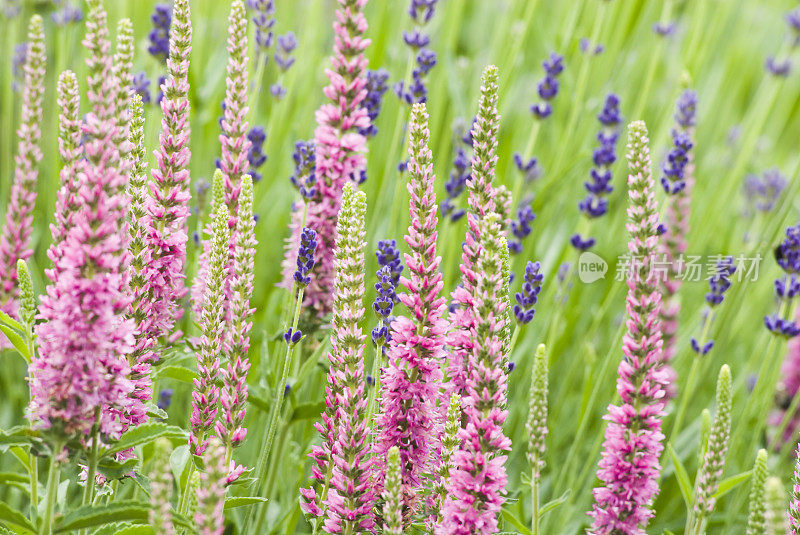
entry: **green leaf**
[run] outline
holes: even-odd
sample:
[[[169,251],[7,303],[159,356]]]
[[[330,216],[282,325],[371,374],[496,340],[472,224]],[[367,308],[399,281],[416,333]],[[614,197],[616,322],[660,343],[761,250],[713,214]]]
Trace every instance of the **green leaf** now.
[[[30,480],[29,476],[13,472],[0,472],[0,486],[10,483],[14,482],[23,483],[28,483]]]
[[[713,496],[716,500],[727,494],[750,478],[752,474],[752,471],[748,471],[730,477],[725,479],[720,482],[718,490]]]
[[[54,533],[67,533],[82,529],[118,522],[132,521],[137,522],[148,522],[149,504],[128,500],[102,505],[88,505],[77,508],[56,523]]]
[[[19,446],[13,446],[8,449],[26,471],[30,473],[30,459],[29,454],[26,450]]]
[[[151,525],[136,525],[116,523],[107,525],[93,532],[93,535],[151,535],[156,533]]]
[[[685,467],[679,459],[672,446],[671,443],[667,443],[667,450],[675,468],[676,477],[681,493],[688,508],[692,506],[692,501],[693,492],[692,485],[689,478],[688,473]]]
[[[30,352],[22,336],[16,331],[6,325],[0,325],[0,330],[3,332],[14,347],[23,357],[29,364],[31,361],[31,357]]]
[[[183,490],[185,485],[184,476],[184,472],[189,460],[190,456],[188,445],[181,445],[173,450],[169,457],[170,465],[175,481],[178,483],[179,489]]]
[[[139,461],[137,458],[132,458],[128,459],[123,462],[119,462],[112,458],[107,457],[102,459],[98,462],[97,470],[107,478],[113,480],[122,478],[137,468]]]
[[[149,422],[137,427],[132,428],[122,435],[118,441],[103,453],[106,455],[132,448],[136,446],[154,441],[158,438],[163,437],[185,439],[186,435],[185,431],[176,426],[170,426],[165,423],[159,422]]]
[[[36,527],[19,511],[10,507],[9,505],[4,502],[0,502],[0,522],[20,533],[26,533],[36,534]]]
[[[224,509],[226,510],[258,503],[263,503],[269,500],[266,498],[251,496],[244,496],[242,497],[227,497],[225,500]]]
[[[39,432],[26,426],[17,426],[5,431],[0,431],[0,446],[29,446],[33,447],[38,446],[42,446],[45,444],[39,436]]]
[[[159,408],[151,402],[147,402],[145,406],[148,416],[158,418],[164,420],[168,419],[168,414],[163,410]]]
[[[567,489],[560,497],[552,500],[543,505],[540,509],[539,514],[541,518],[546,514],[560,505],[566,502],[569,497],[571,493],[571,489]]]
[[[0,311],[0,323],[10,327],[17,330],[17,331],[24,332],[25,330],[24,326],[16,320],[9,316],[7,313]]]
[[[165,378],[172,379],[189,384],[193,384],[193,380],[199,377],[196,371],[190,369],[182,366],[173,365],[169,365],[158,368],[154,374],[154,378],[163,379]]]
[[[507,509],[503,509],[502,513],[504,519],[508,522],[512,524],[524,535],[532,535],[532,531],[521,521]]]
[[[183,528],[192,534],[196,533],[197,526],[193,519],[188,518],[185,516],[173,510],[171,514],[172,514],[172,521],[174,526],[178,526]]]
[[[316,418],[324,411],[325,407],[324,400],[316,403],[307,403],[299,405],[295,407],[289,420],[291,422]]]
[[[248,403],[267,414],[269,414],[271,405],[271,400],[269,400],[267,392],[262,389],[258,388],[255,385],[249,388],[248,393]]]

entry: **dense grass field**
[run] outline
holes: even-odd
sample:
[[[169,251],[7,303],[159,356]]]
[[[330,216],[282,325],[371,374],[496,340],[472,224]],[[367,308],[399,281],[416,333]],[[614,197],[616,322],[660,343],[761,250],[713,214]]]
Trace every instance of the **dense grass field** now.
[[[691,151],[694,178],[686,255],[696,257],[701,274],[680,286],[672,386],[677,393],[666,402],[661,429],[664,435],[652,520],[630,531],[596,529],[595,533],[745,533],[754,498],[765,490],[751,474],[758,449],[768,450],[767,473],[781,479],[768,485],[768,523],[752,533],[789,533],[782,523],[792,497],[798,432],[790,423],[786,440],[775,440],[775,410],[798,407],[784,385],[800,379],[779,370],[793,343],[766,330],[763,319],[776,311],[774,281],[783,275],[774,255],[788,228],[800,223],[800,78],[797,74],[800,30],[785,19],[797,3],[786,0],[583,0],[556,2],[533,0],[440,0],[424,31],[437,60],[425,79],[436,199],[442,202],[458,148],[471,157],[472,147],[462,141],[478,110],[483,69],[496,65],[500,117],[494,186],[505,185],[513,195],[512,219],[525,204],[537,215],[519,253],[510,256],[512,306],[528,261],[540,261],[543,283],[532,322],[510,325],[513,340],[501,363],[507,378],[507,418],[501,430],[513,443],[504,465],[508,477],[498,529],[439,527],[437,533],[584,533],[592,526],[592,509],[609,403],[620,404],[616,388],[627,317],[623,259],[628,246],[627,124],[641,119],[647,126],[659,222],[669,201],[661,185],[662,165],[673,147],[676,102],[685,89],[697,92],[697,114]],[[255,10],[247,9],[247,121],[266,130],[265,161],[254,184],[255,248],[245,440],[232,453],[236,463],[250,470],[227,489],[224,533],[318,533],[324,529],[302,513],[299,489],[308,486],[313,462],[307,455],[321,438],[314,426],[325,407],[332,315],[319,317],[306,307],[295,324],[306,336],[288,352],[284,333],[291,324],[293,294],[278,285],[297,191],[292,184],[295,143],[313,139],[334,43],[333,21],[341,0],[275,0],[274,36],[296,35],[295,62],[284,70],[256,44]],[[123,465],[106,457],[107,481],[88,493],[79,466],[91,464],[93,430],[56,439],[30,409],[29,364],[17,348],[7,347],[0,354],[0,533],[160,533],[152,521],[155,473],[169,472],[176,531],[220,534],[192,516],[192,475],[214,473],[207,457],[191,455],[187,444],[204,320],[193,313],[190,293],[178,300],[184,316],[155,342],[163,358],[151,370],[153,396],[167,414],[153,412],[133,450],[135,462]],[[85,35],[88,8],[82,0],[0,0],[6,15],[0,19],[0,213],[6,214],[11,196],[24,87],[14,47],[26,40],[31,16],[42,15],[46,54],[41,139],[28,267],[36,296],[46,295],[61,165],[56,80],[66,68],[75,72],[82,97],[80,117],[89,112]],[[374,312],[378,240],[397,239],[401,253],[411,252],[403,238],[409,226],[409,173],[397,169],[408,158],[411,106],[396,96],[393,84],[411,79],[415,53],[403,42],[403,33],[415,29],[407,0],[371,0],[365,7],[368,69],[387,71],[389,85],[374,123],[378,133],[367,138],[366,180],[356,187],[365,194],[365,314],[359,325],[368,337],[378,320]],[[188,71],[190,192],[185,285],[190,287],[201,263],[203,229],[212,219],[210,184],[221,153],[221,104],[225,97],[229,0],[190,0],[192,37]],[[156,169],[162,111],[156,102],[157,78],[167,73],[166,61],[148,52],[156,2],[149,0],[105,0],[112,43],[119,20],[129,18],[133,29],[133,73],[146,72],[153,101],[144,105],[144,165]],[[717,376],[726,363],[732,374],[731,435],[715,507],[697,529],[687,519],[697,498],[693,490],[709,434],[704,409],[714,418]],[[619,96],[621,119],[606,216],[588,221],[578,209],[592,167],[601,110],[609,93]],[[549,381],[545,464],[536,486],[539,522],[533,522],[531,466],[527,456],[530,385],[538,344],[545,344]],[[437,250],[446,301],[460,282],[467,216],[455,221],[439,213]],[[553,52],[564,57],[550,116],[539,121],[531,112],[545,61]],[[710,274],[722,254],[741,262],[727,294],[704,329]],[[786,185],[765,210],[747,181],[778,169]],[[403,507],[405,533],[427,532],[420,506],[410,501]],[[367,339],[363,355],[364,396],[370,396],[375,347]],[[21,343],[35,360],[48,358],[23,321]],[[82,9],[82,21],[57,24],[53,17],[67,2]],[[514,153],[538,160],[537,178],[530,180],[515,166]],[[580,254],[569,242],[575,232],[596,237],[591,253]],[[346,522],[342,533],[385,532],[380,514],[373,529]],[[702,338],[716,342],[707,355],[697,356],[690,343]],[[52,464],[53,448],[69,438],[68,449]],[[789,73],[775,73],[765,66],[790,61]],[[596,281],[589,271],[591,261],[608,270]],[[452,201],[458,209],[467,209],[467,191]],[[112,447],[120,436],[103,436],[104,446]],[[60,485],[47,476],[60,465]],[[396,304],[394,315],[409,315],[404,304]],[[270,88],[276,83],[286,90],[281,99]],[[30,478],[39,478],[33,501]],[[292,355],[283,381],[287,353]]]

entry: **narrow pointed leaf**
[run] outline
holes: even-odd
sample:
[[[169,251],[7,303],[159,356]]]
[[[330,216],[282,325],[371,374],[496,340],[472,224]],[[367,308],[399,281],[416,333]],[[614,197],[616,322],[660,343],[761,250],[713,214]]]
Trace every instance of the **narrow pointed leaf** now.
[[[675,472],[679,487],[687,507],[691,507],[693,490],[686,468],[679,459],[672,446],[671,443],[667,443],[667,450],[675,468]]]

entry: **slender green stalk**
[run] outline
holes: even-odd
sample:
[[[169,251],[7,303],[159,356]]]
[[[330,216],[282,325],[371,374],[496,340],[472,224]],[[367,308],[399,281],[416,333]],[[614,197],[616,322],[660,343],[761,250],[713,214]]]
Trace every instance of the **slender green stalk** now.
[[[49,467],[46,490],[46,496],[45,509],[41,531],[41,535],[51,535],[52,531],[51,527],[55,508],[57,490],[60,480],[60,466],[57,459],[63,448],[63,443],[57,442],[54,445],[50,460]]]
[[[275,391],[268,425],[265,430],[265,437],[262,441],[264,446],[259,457],[254,485],[263,489],[267,482],[267,474],[270,464],[270,454],[277,428],[285,395],[284,391],[294,352],[295,344],[288,343],[284,359],[280,380],[275,386]],[[304,288],[299,287],[293,310],[292,332],[296,332],[302,307]],[[264,509],[264,506],[251,508],[249,517],[252,522],[254,515],[262,513],[256,513],[256,509]]]
[[[28,467],[30,482],[30,495],[31,513],[34,519],[37,511],[39,499],[38,494],[38,459],[30,449],[28,453],[29,457],[29,467]]]
[[[584,436],[587,430],[592,414],[592,410],[586,410],[580,417],[580,422],[568,454],[557,479],[557,487],[560,491],[566,488],[573,488],[574,476],[571,471],[572,465],[584,443]],[[613,356],[616,352],[623,335],[625,325],[621,324],[617,331],[611,348],[603,360],[601,370],[593,377],[594,383],[586,408],[594,408],[601,388],[608,388],[607,377],[609,371],[614,369],[614,364],[618,362]],[[597,436],[602,440],[602,434]]]
[[[86,484],[83,495],[82,505],[88,505],[92,503],[94,496],[94,492],[96,484],[95,479],[98,461],[99,451],[99,437],[100,423],[101,407],[98,406],[95,411],[95,421],[91,433],[91,439],[92,443],[88,458],[87,474],[86,479]]]
[[[289,370],[291,366],[295,344],[288,344],[284,359],[283,368],[280,380],[276,385],[269,425],[267,429],[267,436],[265,444],[260,457],[257,473],[257,481],[262,481],[266,475],[267,464],[277,428],[277,424],[282,408],[284,397],[284,389],[288,376]],[[292,326],[292,333],[297,330],[304,292],[304,288],[299,288],[295,307],[295,311]]]
[[[685,387],[681,394],[681,401],[677,411],[671,434],[671,442],[675,442],[680,431],[688,405],[689,399],[693,397],[696,378],[702,356],[698,352],[694,356]],[[699,343],[700,349],[704,346],[708,340],[710,326],[713,320],[715,313],[714,309],[709,309],[708,315],[704,324]]]
[[[266,479],[266,485],[264,489],[264,496],[268,497],[272,496],[277,477],[276,473],[288,439],[287,435],[288,427],[287,422],[279,420],[280,424],[280,430],[278,434],[281,438],[278,442],[274,457],[270,460],[269,467]],[[259,507],[255,525],[260,526],[264,525],[264,517],[267,513],[267,507]]]
[[[370,399],[366,422],[371,426],[374,416],[378,410],[378,394],[380,391],[380,370],[383,359],[383,353],[385,345],[383,342],[376,344],[376,351],[372,371],[373,384],[370,390]],[[383,327],[385,321],[381,318],[379,321],[378,328]]]
[[[540,521],[539,498],[539,484],[538,480],[532,480],[532,492],[531,501],[532,509],[531,530],[534,535],[540,535],[539,526]]]

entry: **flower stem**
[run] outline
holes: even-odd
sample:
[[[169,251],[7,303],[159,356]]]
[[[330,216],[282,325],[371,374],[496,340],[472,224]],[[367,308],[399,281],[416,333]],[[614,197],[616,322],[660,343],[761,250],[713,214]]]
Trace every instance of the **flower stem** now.
[[[701,354],[695,354],[685,387],[681,395],[681,402],[677,411],[671,434],[671,441],[674,443],[681,428],[689,400],[693,395],[694,385],[701,358]],[[710,309],[702,331],[699,343],[701,350],[707,342],[710,328],[714,315],[713,309]]]
[[[378,395],[380,391],[380,371],[383,358],[383,353],[384,343],[376,344],[376,352],[373,364],[372,375],[374,383],[371,388],[370,393],[369,411],[367,417],[367,425],[371,425],[373,419],[378,409]],[[383,327],[384,323],[383,319],[381,319],[378,324],[378,328]]]
[[[257,466],[257,476],[254,483],[256,486],[265,481],[269,464],[270,454],[276,431],[285,395],[285,386],[292,360],[295,344],[288,343],[286,353],[284,359],[282,372],[280,380],[275,386],[275,392],[272,405],[269,423],[265,431],[266,435],[262,442],[265,444]],[[299,287],[293,310],[294,310],[292,326],[292,332],[296,332],[299,321],[299,317],[302,306],[304,291],[304,287]],[[258,507],[252,507],[250,513],[250,520],[252,521]]]
[[[28,466],[30,481],[30,502],[32,515],[35,515],[37,511],[39,499],[38,494],[38,461],[31,448],[28,453],[29,457],[29,468]]]
[[[267,463],[273,443],[278,421],[282,407],[285,387],[294,352],[295,344],[289,343],[286,352],[284,359],[283,368],[280,380],[276,385],[269,425],[267,429],[267,437],[263,452],[259,461],[259,465],[257,481],[262,481],[266,475]],[[296,331],[299,320],[301,305],[304,293],[304,288],[300,288],[298,291],[292,327],[292,332]]]
[[[46,502],[44,515],[41,532],[42,535],[50,535],[52,531],[51,528],[55,506],[57,490],[60,480],[60,466],[57,461],[57,458],[63,448],[63,443],[55,443],[52,454],[50,459],[46,491]]]
[[[86,483],[83,494],[82,505],[86,506],[91,504],[94,496],[96,469],[97,470],[99,447],[99,435],[101,408],[98,406],[95,411],[95,422],[92,429],[91,436],[92,442],[88,460]]]
[[[534,535],[539,535],[539,519],[540,515],[539,510],[539,481],[535,474],[536,470],[533,468],[531,477],[532,493],[531,503],[532,509],[531,530]],[[535,459],[534,464],[538,463],[538,459]]]

